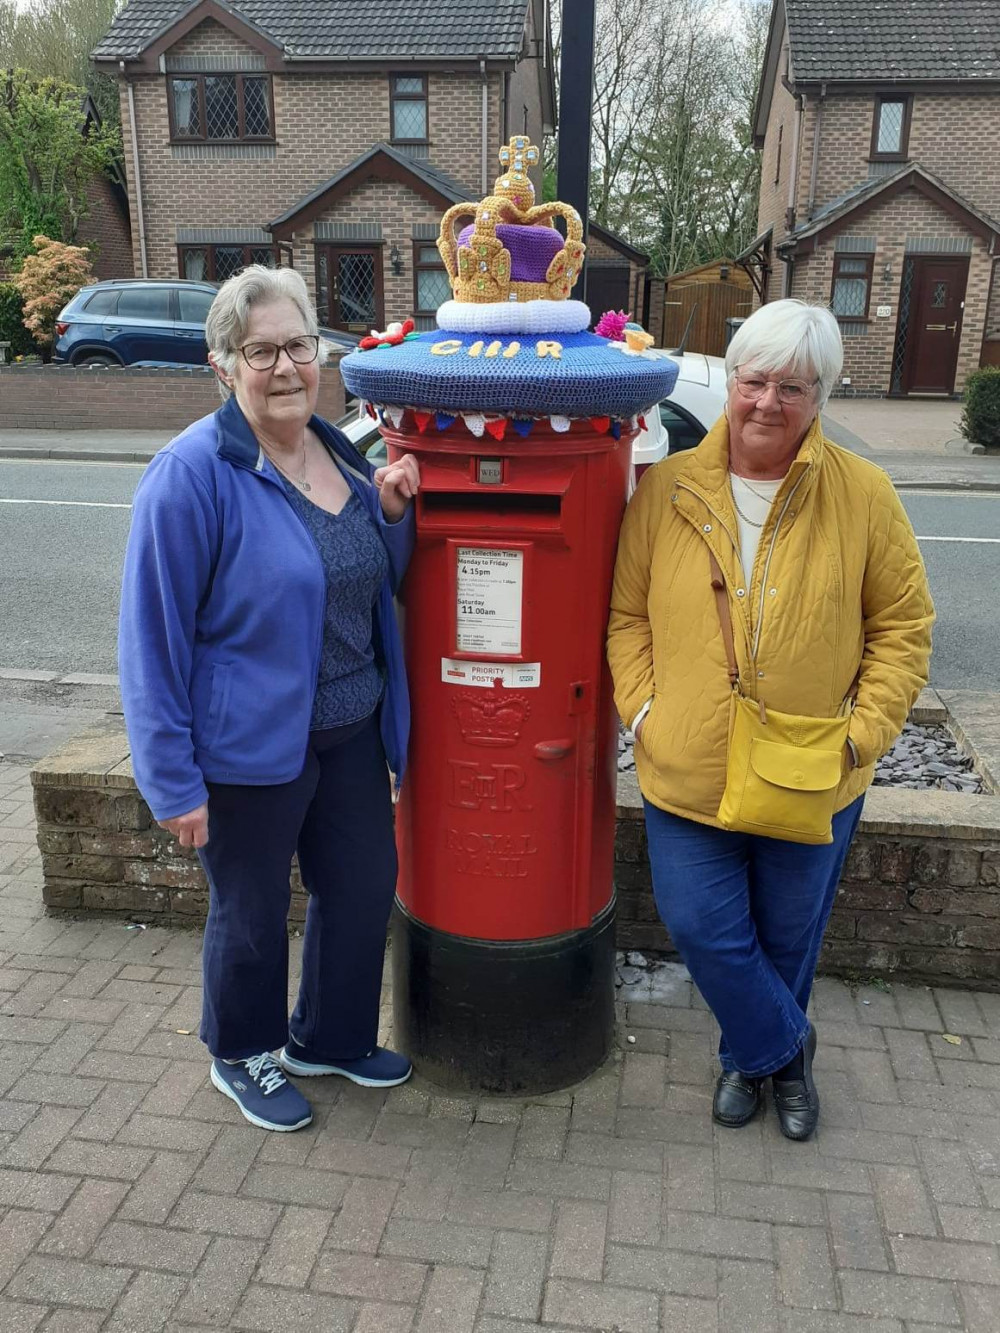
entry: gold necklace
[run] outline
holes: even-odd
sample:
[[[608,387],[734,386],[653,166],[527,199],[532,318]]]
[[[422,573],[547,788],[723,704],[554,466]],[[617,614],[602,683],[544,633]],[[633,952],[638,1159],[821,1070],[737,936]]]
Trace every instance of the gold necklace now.
[[[302,452],[302,465],[301,474],[298,478],[289,472],[265,449],[265,453],[272,463],[287,479],[304,492],[310,492],[312,488],[306,477],[307,466],[306,441],[303,437]]]

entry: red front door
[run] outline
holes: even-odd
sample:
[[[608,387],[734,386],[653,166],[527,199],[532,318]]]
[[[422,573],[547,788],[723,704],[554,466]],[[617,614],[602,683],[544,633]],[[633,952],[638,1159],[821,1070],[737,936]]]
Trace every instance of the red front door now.
[[[950,394],[954,389],[969,262],[967,257],[925,257],[914,259],[913,292],[908,337],[908,351],[903,386],[905,393]]]

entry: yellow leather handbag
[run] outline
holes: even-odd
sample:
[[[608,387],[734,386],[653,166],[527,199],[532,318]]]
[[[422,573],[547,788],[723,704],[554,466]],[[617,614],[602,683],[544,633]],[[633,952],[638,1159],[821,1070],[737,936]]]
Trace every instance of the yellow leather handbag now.
[[[715,556],[710,552],[711,574],[727,656],[731,691],[726,786],[717,816],[726,829],[806,844],[832,843],[832,820],[838,789],[844,773],[845,755],[853,693],[847,697],[837,718],[818,718],[784,713],[766,707],[762,699],[751,700],[741,692],[731,616],[724,578]]]

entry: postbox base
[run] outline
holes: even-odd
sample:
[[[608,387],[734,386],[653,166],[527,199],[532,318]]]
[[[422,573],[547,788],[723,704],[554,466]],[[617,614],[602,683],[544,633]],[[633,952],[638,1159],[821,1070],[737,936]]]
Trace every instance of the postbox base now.
[[[613,899],[587,929],[535,941],[491,942],[451,935],[431,928],[413,917],[397,899],[392,943],[395,1043],[412,1058],[419,1073],[446,1089],[507,1095],[537,1095],[567,1087],[585,1078],[609,1056],[614,1032],[615,905]]]

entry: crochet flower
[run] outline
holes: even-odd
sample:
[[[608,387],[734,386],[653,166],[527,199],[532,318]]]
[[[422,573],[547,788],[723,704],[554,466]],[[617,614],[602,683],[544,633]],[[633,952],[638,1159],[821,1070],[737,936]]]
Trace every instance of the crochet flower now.
[[[395,346],[400,344],[414,332],[415,326],[413,319],[408,319],[402,322],[394,322],[389,325],[386,331],[380,332],[372,329],[371,335],[361,339],[358,345],[360,350],[368,350],[381,346]]]
[[[621,310],[617,311],[608,310],[603,314],[595,327],[595,333],[610,340],[621,341],[625,327],[630,318],[630,313]]]

